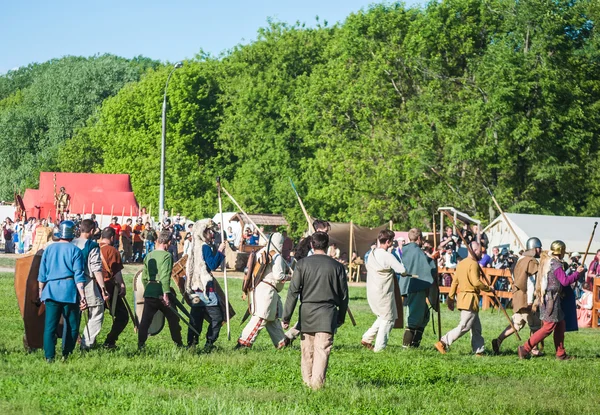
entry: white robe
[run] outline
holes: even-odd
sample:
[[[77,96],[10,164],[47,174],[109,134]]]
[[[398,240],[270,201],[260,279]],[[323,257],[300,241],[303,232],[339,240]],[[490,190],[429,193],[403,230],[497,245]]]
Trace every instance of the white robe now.
[[[265,271],[266,275],[250,295],[250,302],[252,315],[269,321],[273,321],[281,317],[283,309],[282,301],[278,293],[283,289],[285,278],[286,265],[281,255],[276,255],[274,260],[268,265]]]
[[[394,294],[394,284],[393,279],[396,278],[396,273],[401,274],[406,274],[406,270],[403,264],[392,254],[380,248],[376,248],[369,255],[366,266],[367,270],[367,297],[369,305],[374,314],[384,320],[392,321],[398,319],[397,309]]]

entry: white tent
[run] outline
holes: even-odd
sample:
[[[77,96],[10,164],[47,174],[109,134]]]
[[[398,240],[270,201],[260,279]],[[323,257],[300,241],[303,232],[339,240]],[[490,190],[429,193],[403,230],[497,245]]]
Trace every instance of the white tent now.
[[[506,213],[507,218],[523,244],[531,237],[538,237],[541,241],[544,249],[549,249],[551,243],[556,240],[562,240],[566,245],[568,253],[578,252],[584,255],[595,222],[600,222],[600,218],[594,217],[577,217],[524,214]],[[503,217],[500,216],[484,229],[490,241],[489,246],[510,245],[511,250],[518,252],[523,249],[506,224]],[[600,228],[590,246],[586,263],[589,264],[600,247]]]

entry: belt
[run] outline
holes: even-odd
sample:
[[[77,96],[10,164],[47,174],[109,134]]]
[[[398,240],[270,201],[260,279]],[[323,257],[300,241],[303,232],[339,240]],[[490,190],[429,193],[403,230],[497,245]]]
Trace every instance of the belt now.
[[[151,280],[153,281],[148,281],[149,284],[153,283],[158,284],[160,284],[160,281],[159,281]]]
[[[277,290],[277,288],[272,284],[263,280],[262,279],[261,283],[264,283],[268,285],[274,289]]]

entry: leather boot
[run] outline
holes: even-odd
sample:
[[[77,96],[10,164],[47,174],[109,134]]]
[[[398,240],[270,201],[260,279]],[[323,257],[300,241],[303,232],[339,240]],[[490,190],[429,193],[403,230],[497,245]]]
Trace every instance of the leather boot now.
[[[415,331],[414,329],[406,328],[404,333],[403,340],[403,348],[407,348],[412,346],[415,335]]]
[[[424,328],[419,328],[414,330],[414,336],[411,345],[411,347],[417,348],[419,347],[423,336],[424,330]]]

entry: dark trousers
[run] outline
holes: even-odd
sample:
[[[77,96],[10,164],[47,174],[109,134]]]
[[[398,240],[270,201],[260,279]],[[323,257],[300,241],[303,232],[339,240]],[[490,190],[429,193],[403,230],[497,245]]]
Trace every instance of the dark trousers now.
[[[219,336],[223,321],[223,314],[220,306],[192,306],[190,315],[191,314],[193,321],[192,325],[200,334],[202,331],[203,323],[205,318],[209,324],[206,337],[206,345],[210,346],[215,343]],[[189,346],[199,343],[199,336],[195,334],[192,330],[188,329],[187,341]]]
[[[144,307],[138,333],[138,346],[142,347],[145,343],[148,337],[148,330],[157,311],[161,311],[165,316],[168,323],[172,340],[178,345],[182,345],[181,328],[179,324],[179,318],[175,312],[171,308],[166,306],[161,299],[157,298],[146,297],[144,300]]]
[[[173,243],[169,246],[168,251],[172,255],[174,263],[178,261],[179,259],[178,248],[178,244],[174,242],[171,242]]]
[[[144,244],[143,241],[135,241],[137,242],[133,242],[133,261],[136,262],[142,262],[142,256]]]
[[[111,329],[105,340],[105,344],[114,345],[118,339],[119,335],[123,332],[129,321],[129,317],[128,312],[123,300],[120,296],[116,296],[116,303],[115,315]],[[112,296],[114,292],[114,283],[111,281],[105,284],[108,292]],[[115,298],[111,297],[107,306],[109,313],[113,304],[112,303],[115,299]]]
[[[74,303],[67,303],[57,302],[49,299],[45,301],[45,322],[43,342],[44,353],[46,359],[54,359],[55,355],[56,341],[56,331],[62,315],[64,320],[63,341],[63,348],[62,353],[66,358],[74,349],[79,332],[80,314],[78,304]]]

